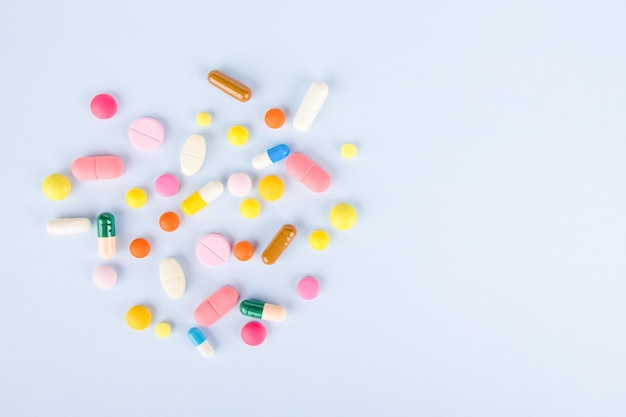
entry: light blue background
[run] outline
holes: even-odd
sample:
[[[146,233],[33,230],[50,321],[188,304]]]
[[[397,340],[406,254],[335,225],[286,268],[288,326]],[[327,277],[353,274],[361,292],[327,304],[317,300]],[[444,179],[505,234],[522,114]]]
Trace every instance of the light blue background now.
[[[0,95],[3,243],[0,312],[0,414],[8,416],[218,415],[318,416],[322,415],[473,416],[622,416],[626,414],[625,258],[626,56],[626,4],[620,1],[430,2],[313,1],[141,2],[5,1],[0,6]],[[260,218],[247,222],[237,214],[237,199],[227,195],[167,236],[156,227],[155,219],[209,179],[225,179],[232,170],[248,169],[250,156],[281,140],[323,162],[334,177],[333,188],[317,198],[290,180],[281,201],[266,205]],[[195,305],[226,282],[239,287],[244,297],[266,297],[289,308],[288,321],[269,325],[267,342],[254,350],[239,341],[238,331],[247,320],[233,312],[207,331],[217,351],[213,360],[203,360],[185,338]],[[233,240],[253,238],[262,246],[286,219],[299,225],[299,238],[275,267],[231,261],[215,271],[201,267],[193,253],[195,242],[206,232],[221,232]],[[114,263],[121,273],[118,285],[108,293],[96,289],[89,279],[97,258],[95,236],[48,237],[43,226],[52,217],[95,214],[105,209],[118,213],[120,249]],[[139,211],[125,208],[123,193],[132,186],[150,187],[158,174],[177,171],[178,152],[186,136],[205,132],[210,143],[208,160],[200,175],[185,179],[180,194],[169,200],[152,193],[149,205]],[[67,172],[74,157],[115,152],[127,161],[126,174],[117,181],[100,184],[73,182],[73,194],[63,202],[49,202],[40,191],[42,179],[52,172]],[[283,106],[291,118],[309,83],[326,80],[331,95],[310,132],[302,135],[289,126],[274,133],[262,125],[262,113],[271,106]],[[347,232],[332,231],[331,248],[314,254],[305,238],[316,227],[328,228],[327,211],[337,201],[350,201],[360,210],[358,226]],[[146,115],[162,119],[168,132],[164,146],[153,153],[140,153],[127,144],[126,129],[133,119]],[[188,293],[179,301],[168,300],[157,282],[158,261],[170,254],[179,258],[188,275]],[[137,302],[149,304],[156,320],[170,320],[175,326],[171,338],[159,341],[151,331],[131,332],[123,322],[126,309]],[[207,85],[206,72],[217,67],[249,83],[255,92],[250,103],[240,104]],[[89,99],[104,90],[119,98],[119,114],[107,122],[89,115]],[[323,285],[319,300],[300,301],[293,290],[299,276],[317,274]],[[223,139],[227,127],[246,122],[252,133],[249,145],[235,150]],[[132,259],[125,248],[139,234],[153,241],[153,252],[144,260]],[[355,161],[342,160],[337,149],[345,141],[355,141],[361,151]],[[196,112],[212,111],[215,122],[205,130],[195,124]]]

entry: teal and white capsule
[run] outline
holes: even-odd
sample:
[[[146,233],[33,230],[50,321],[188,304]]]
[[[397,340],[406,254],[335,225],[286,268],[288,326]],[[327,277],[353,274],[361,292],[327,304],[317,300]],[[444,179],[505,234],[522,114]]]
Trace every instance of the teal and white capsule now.
[[[98,247],[99,256],[103,259],[110,259],[114,257],[116,250],[116,236],[115,219],[112,213],[105,212],[98,215],[96,221],[97,225]]]
[[[188,330],[188,336],[192,343],[197,349],[201,354],[204,358],[209,358],[213,356],[214,351],[212,347],[209,343],[204,335],[201,330],[196,327],[193,327]]]
[[[285,320],[287,313],[283,307],[258,300],[248,299],[241,302],[240,306],[240,310],[243,315],[257,319],[276,322],[281,322]]]
[[[254,157],[252,163],[253,167],[257,169],[261,169],[269,166],[281,160],[286,158],[289,154],[290,150],[288,146],[284,144],[279,144]]]

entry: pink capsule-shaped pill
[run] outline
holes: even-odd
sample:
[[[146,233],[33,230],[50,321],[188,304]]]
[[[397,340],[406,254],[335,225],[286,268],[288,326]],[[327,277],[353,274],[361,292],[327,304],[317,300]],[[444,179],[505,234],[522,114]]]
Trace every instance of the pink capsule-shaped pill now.
[[[239,295],[236,289],[230,286],[224,286],[210,296],[195,309],[194,313],[194,317],[197,323],[202,326],[209,326],[213,324],[234,307],[237,305]]]
[[[112,179],[121,176],[124,171],[124,163],[118,156],[102,155],[98,156],[82,157],[77,159],[72,163],[71,170],[73,176],[78,180],[93,180]]]
[[[314,192],[322,192],[328,189],[331,180],[329,175],[325,170],[315,163],[304,154],[295,152],[289,155],[286,160],[286,168],[287,172]]]

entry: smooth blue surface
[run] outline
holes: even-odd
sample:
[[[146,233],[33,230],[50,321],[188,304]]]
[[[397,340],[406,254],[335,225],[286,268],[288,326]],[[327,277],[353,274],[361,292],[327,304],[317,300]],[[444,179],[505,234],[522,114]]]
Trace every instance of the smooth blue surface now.
[[[200,329],[196,327],[193,327],[189,329],[187,333],[189,338],[195,347],[201,344],[206,341],[206,338]]]
[[[288,146],[284,144],[279,144],[267,150],[267,153],[272,163],[274,163],[283,159],[287,157],[288,156],[290,151]]]

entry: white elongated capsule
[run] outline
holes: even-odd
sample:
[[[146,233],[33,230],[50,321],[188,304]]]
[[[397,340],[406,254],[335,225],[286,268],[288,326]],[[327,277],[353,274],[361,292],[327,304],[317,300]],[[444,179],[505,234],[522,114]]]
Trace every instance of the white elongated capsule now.
[[[192,343],[197,349],[203,357],[208,358],[212,357],[214,352],[212,347],[209,343],[204,335],[201,330],[196,327],[193,327],[188,330],[188,336]]]
[[[290,150],[288,146],[284,144],[279,144],[259,154],[254,157],[252,163],[253,167],[257,169],[261,169],[271,165],[285,158],[289,155]]]
[[[189,136],[183,145],[180,155],[180,165],[182,173],[187,176],[195,175],[201,168],[205,160],[206,154],[206,140],[202,135],[194,134]]]
[[[181,203],[181,210],[188,215],[192,215],[196,213],[213,201],[223,193],[224,187],[222,183],[217,180],[213,180],[192,194]]]
[[[301,103],[293,120],[293,125],[296,130],[303,132],[308,130],[313,122],[324,103],[328,95],[328,86],[322,82],[314,82],[309,88]]]
[[[82,217],[80,218],[64,218],[56,219],[49,221],[46,225],[46,230],[48,234],[55,235],[62,235],[84,233],[90,230],[91,226],[91,220],[87,218]]]
[[[161,261],[159,268],[160,282],[165,292],[170,298],[175,299],[182,297],[186,288],[186,281],[184,272],[181,266],[175,258],[170,257]]]

